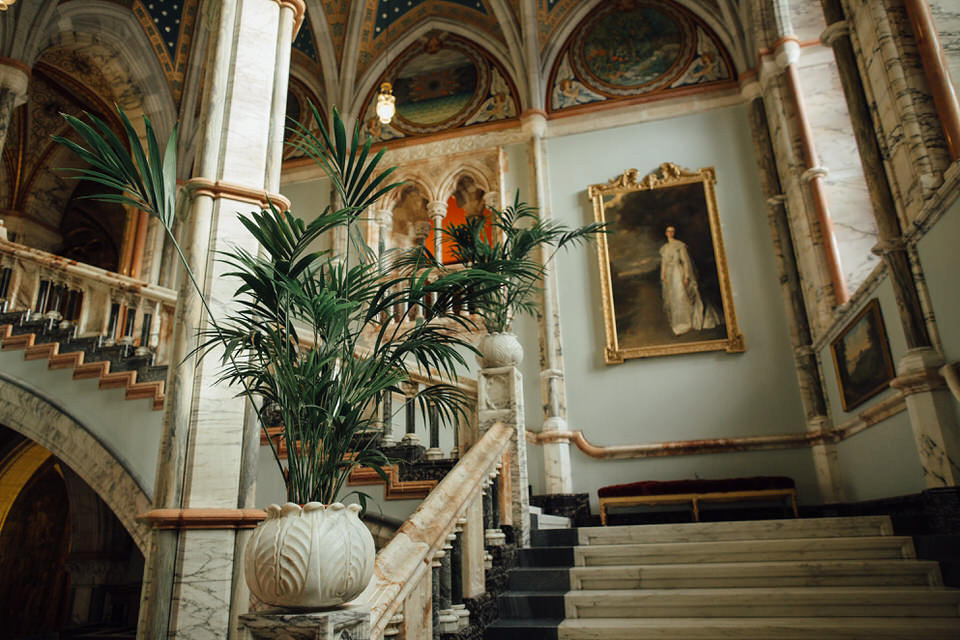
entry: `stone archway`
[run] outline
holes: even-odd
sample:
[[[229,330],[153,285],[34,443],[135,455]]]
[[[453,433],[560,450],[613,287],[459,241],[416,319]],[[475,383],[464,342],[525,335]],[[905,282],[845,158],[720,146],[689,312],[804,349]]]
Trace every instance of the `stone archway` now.
[[[150,509],[150,498],[129,472],[103,444],[94,436],[89,428],[81,423],[65,409],[46,399],[19,383],[6,379],[0,374],[0,423],[21,434],[45,448],[71,468],[103,501],[117,517],[140,551],[145,555],[148,544],[149,526],[136,520],[136,516]]]

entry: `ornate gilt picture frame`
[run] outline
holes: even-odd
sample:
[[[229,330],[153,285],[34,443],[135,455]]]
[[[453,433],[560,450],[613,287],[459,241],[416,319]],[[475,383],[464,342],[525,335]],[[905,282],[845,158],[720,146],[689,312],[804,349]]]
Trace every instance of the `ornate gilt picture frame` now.
[[[606,339],[604,358],[607,364],[621,363],[626,359],[721,350],[733,353],[745,351],[744,340],[738,329],[717,207],[715,190],[716,176],[712,167],[692,171],[664,162],[656,171],[638,180],[637,169],[630,169],[606,184],[590,185],[589,191],[597,221],[612,223],[613,233],[600,236],[598,252]]]
[[[849,411],[862,404],[870,398],[889,388],[889,383],[896,376],[888,339],[878,299],[874,298],[866,305],[831,344],[831,351],[844,411]]]

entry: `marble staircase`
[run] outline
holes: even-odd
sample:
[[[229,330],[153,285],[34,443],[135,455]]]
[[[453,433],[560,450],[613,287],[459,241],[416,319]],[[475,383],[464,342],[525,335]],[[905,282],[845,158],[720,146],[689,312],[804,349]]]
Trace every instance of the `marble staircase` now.
[[[509,572],[509,590],[499,597],[500,619],[486,629],[487,640],[554,640],[678,638],[794,639],[843,638],[960,639],[960,590],[944,587],[937,562],[917,560],[912,539],[894,535],[890,518],[872,516],[758,521],[599,527],[535,531],[531,548],[519,550],[519,567]]]
[[[59,322],[28,311],[0,312],[0,343],[5,351],[22,349],[26,360],[47,360],[50,369],[73,368],[73,379],[97,378],[101,389],[126,388],[125,399],[149,399],[154,410],[162,410],[164,402],[164,387],[167,370],[167,365],[155,365],[153,353],[148,350],[138,350],[134,346],[105,340],[102,336],[77,338],[75,324]]]

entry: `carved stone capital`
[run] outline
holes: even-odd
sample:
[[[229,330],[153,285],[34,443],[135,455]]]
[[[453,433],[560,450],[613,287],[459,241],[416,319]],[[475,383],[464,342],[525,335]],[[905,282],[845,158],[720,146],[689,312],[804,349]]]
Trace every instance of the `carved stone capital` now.
[[[376,222],[382,231],[388,230],[392,227],[393,217],[393,212],[389,209],[378,209],[375,213]]]
[[[485,207],[490,208],[494,208],[499,209],[501,206],[500,197],[500,193],[495,191],[488,191],[483,195],[483,200]]]
[[[0,88],[4,88],[10,91],[14,96],[14,105],[18,106],[24,103],[27,98],[30,73],[30,68],[16,59],[0,57]]]
[[[447,215],[447,203],[443,201],[431,201],[427,203],[427,210],[430,218],[435,220],[437,219],[441,220]]]

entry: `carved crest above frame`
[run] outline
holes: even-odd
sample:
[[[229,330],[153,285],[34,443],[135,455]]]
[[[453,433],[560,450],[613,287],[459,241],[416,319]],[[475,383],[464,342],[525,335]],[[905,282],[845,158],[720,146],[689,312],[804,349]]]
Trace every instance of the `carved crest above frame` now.
[[[716,175],[712,167],[692,171],[671,163],[662,163],[658,169],[641,178],[638,169],[629,169],[605,184],[590,185],[589,189],[597,222],[611,222],[614,232],[600,238],[599,262],[606,341],[604,357],[607,364],[623,363],[624,359],[720,350],[732,353],[745,351],[743,336],[739,333],[718,214],[715,189]]]

